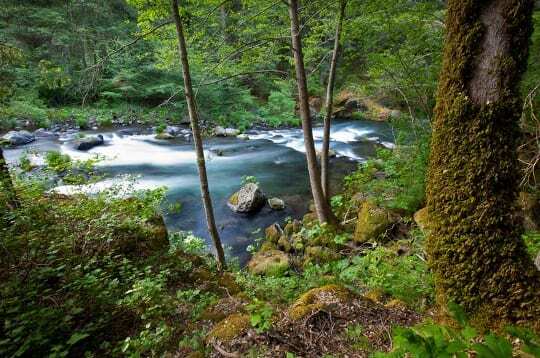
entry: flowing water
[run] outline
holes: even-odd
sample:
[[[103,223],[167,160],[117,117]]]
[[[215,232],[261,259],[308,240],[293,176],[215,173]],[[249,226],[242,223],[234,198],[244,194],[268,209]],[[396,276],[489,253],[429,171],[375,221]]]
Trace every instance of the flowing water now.
[[[230,248],[230,253],[244,263],[247,257],[246,248],[260,234],[255,231],[277,221],[282,221],[287,217],[299,218],[307,211],[310,199],[309,183],[305,161],[302,131],[298,129],[249,131],[249,140],[233,138],[212,138],[205,141],[208,176],[218,227],[223,243]],[[13,162],[26,151],[43,152],[49,150],[59,150],[75,159],[89,159],[97,154],[103,157],[98,166],[108,177],[97,184],[83,188],[66,186],[57,188],[60,192],[84,191],[89,192],[101,190],[126,181],[126,175],[137,176],[136,182],[130,181],[129,190],[154,188],[162,186],[167,187],[165,208],[174,203],[182,203],[180,212],[165,210],[165,220],[169,231],[188,230],[210,242],[207,234],[203,210],[201,206],[199,186],[194,151],[191,143],[183,138],[168,141],[155,139],[152,134],[125,134],[121,131],[102,132],[106,143],[87,152],[76,151],[71,144],[74,134],[56,138],[41,138],[29,145],[6,151],[7,160]],[[333,124],[331,148],[338,156],[331,160],[331,184],[336,189],[344,175],[354,170],[360,162],[374,156],[376,148],[382,146],[391,147],[393,138],[389,126],[383,123],[356,121],[337,121]],[[240,187],[243,176],[255,176],[268,197],[279,197],[287,203],[284,211],[273,211],[267,206],[257,213],[248,215],[233,213],[226,205],[227,198]],[[316,127],[314,131],[316,146],[320,149],[322,138],[322,128]]]

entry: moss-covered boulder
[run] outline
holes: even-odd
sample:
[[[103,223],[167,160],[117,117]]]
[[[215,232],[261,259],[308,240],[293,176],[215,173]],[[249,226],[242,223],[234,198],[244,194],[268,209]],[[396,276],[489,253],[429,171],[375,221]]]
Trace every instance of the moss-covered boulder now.
[[[429,219],[428,214],[427,207],[426,207],[417,211],[414,215],[414,220],[415,222],[422,232],[426,233],[428,228],[428,221]]]
[[[217,341],[226,343],[246,332],[251,326],[250,321],[250,317],[246,314],[237,313],[229,316],[218,323],[214,326],[207,336],[207,342]]]
[[[304,237],[298,233],[294,233],[291,237],[291,244],[293,249],[297,252],[301,252],[304,250],[305,246]]]
[[[337,260],[341,257],[337,252],[332,249],[328,247],[322,246],[309,246],[305,248],[304,259],[303,264],[306,265],[310,263],[323,264],[332,261]]]
[[[308,212],[308,213],[304,215],[303,220],[302,219],[303,226],[308,228],[314,225],[318,222],[318,218],[316,214],[312,212]]]
[[[274,223],[265,229],[265,236],[267,240],[273,243],[277,243],[279,239],[282,235],[283,231],[278,223]]]
[[[242,297],[234,296],[230,296],[222,298],[215,303],[206,308],[201,315],[201,319],[210,321],[214,322],[218,322],[224,320],[225,318],[237,313],[245,313],[244,306],[248,304],[248,301]]]
[[[252,259],[249,261],[247,266],[249,271],[254,274],[263,275],[279,275],[285,272],[290,266],[290,260],[288,256],[285,252],[277,250],[269,250],[265,251],[260,251],[254,255]]]
[[[272,250],[277,250],[277,245],[269,241],[266,241],[262,243],[258,251],[259,252],[269,251]]]
[[[279,238],[278,243],[278,247],[284,251],[286,252],[290,252],[292,250],[292,246],[287,236],[283,235]]]
[[[352,294],[344,287],[337,285],[327,285],[321,287],[312,289],[300,296],[291,307],[287,311],[288,316],[291,320],[296,321],[304,318],[314,312],[321,310],[326,310],[331,309],[334,305],[348,301],[352,298]]]
[[[358,215],[354,237],[354,241],[358,243],[364,243],[374,241],[380,241],[382,235],[392,225],[395,220],[391,212],[388,210],[377,205],[370,201],[366,201],[362,205]]]

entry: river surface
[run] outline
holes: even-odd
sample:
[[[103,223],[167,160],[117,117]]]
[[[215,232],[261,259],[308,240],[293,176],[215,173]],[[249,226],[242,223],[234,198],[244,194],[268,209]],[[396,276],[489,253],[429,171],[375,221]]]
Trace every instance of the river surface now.
[[[232,256],[238,257],[242,263],[248,258],[246,247],[262,234],[256,230],[283,220],[287,217],[300,218],[307,211],[310,199],[310,194],[302,133],[300,129],[248,131],[250,140],[232,138],[212,138],[205,140],[205,151],[210,188],[218,227],[222,240]],[[191,143],[182,137],[171,140],[156,140],[152,134],[123,135],[121,131],[102,131],[89,134],[103,134],[106,144],[84,152],[75,150],[71,144],[75,135],[65,135],[58,138],[40,138],[34,143],[5,151],[8,162],[14,163],[24,152],[41,153],[50,150],[59,150],[75,159],[85,160],[93,157],[97,154],[103,158],[98,164],[99,169],[106,175],[106,179],[94,185],[82,188],[66,186],[57,188],[60,192],[85,191],[90,193],[115,186],[120,190],[148,189],[166,186],[165,221],[169,231],[186,230],[206,239],[210,246],[200,196],[200,192],[194,151]],[[391,128],[385,123],[361,121],[337,121],[333,124],[331,148],[338,156],[331,160],[331,186],[338,191],[343,176],[353,171],[359,163],[375,155],[376,148],[394,146]],[[257,213],[248,215],[233,213],[226,205],[227,198],[240,187],[243,176],[255,176],[267,197],[279,197],[287,203],[284,211],[273,211],[267,206]],[[315,126],[314,133],[317,149],[322,145],[322,128]],[[170,204],[181,203],[180,211],[168,210]],[[118,183],[128,183],[124,187]]]

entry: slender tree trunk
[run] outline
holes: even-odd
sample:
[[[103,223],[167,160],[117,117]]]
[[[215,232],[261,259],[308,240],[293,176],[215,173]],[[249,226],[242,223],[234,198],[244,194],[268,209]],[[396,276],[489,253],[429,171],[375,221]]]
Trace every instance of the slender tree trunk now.
[[[440,76],[428,175],[427,198],[430,226],[427,248],[435,279],[438,301],[442,304],[453,301],[463,306],[479,324],[503,324],[507,322],[528,322],[540,330],[540,273],[534,266],[521,237],[523,230],[517,207],[520,168],[517,157],[517,150],[520,139],[519,121],[521,112],[519,83],[527,65],[529,40],[532,30],[533,0],[449,0],[446,21],[447,31],[442,72]]]
[[[321,223],[336,224],[337,220],[333,214],[323,192],[314,143],[312,130],[312,126],[309,109],[307,84],[304,65],[298,15],[298,0],[289,0],[289,13],[291,24],[291,33],[296,72],[296,79],[298,88],[300,115],[301,117],[309,176],[311,189],[318,218]]]
[[[8,206],[12,208],[18,208],[19,204],[13,184],[11,178],[7,164],[3,154],[3,150],[0,146],[0,182],[3,188],[4,194],[6,198]]]
[[[178,0],[171,0],[172,13],[176,28],[178,40],[178,46],[182,68],[184,83],[184,88],[194,141],[199,175],[201,192],[207,223],[208,230],[214,244],[217,253],[218,265],[219,270],[224,270],[226,267],[224,252],[216,225],[210,194],[206,169],[202,139],[199,126],[199,119],[193,92],[186,45],[182,21],[178,9]]]
[[[338,20],[336,26],[334,46],[332,56],[328,80],[326,95],[326,114],[324,119],[323,144],[321,154],[321,179],[324,196],[328,202],[330,194],[329,189],[329,160],[330,138],[331,119],[333,110],[333,97],[335,82],[335,76],[339,51],[343,20],[347,3],[347,0],[342,0],[340,3],[340,8],[338,16]]]

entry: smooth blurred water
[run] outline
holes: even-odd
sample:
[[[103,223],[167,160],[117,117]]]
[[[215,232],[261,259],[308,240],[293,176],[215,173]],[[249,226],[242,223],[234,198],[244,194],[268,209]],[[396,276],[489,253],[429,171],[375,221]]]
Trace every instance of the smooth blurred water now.
[[[287,217],[300,218],[307,210],[310,199],[310,192],[305,161],[302,130],[298,129],[249,131],[250,141],[233,138],[212,138],[205,140],[205,151],[210,189],[215,211],[218,228],[223,242],[242,263],[247,259],[246,247],[259,235],[255,231],[277,221],[282,221]],[[88,159],[98,154],[104,158],[97,166],[108,176],[102,182],[81,189],[90,193],[126,181],[126,175],[136,175],[138,178],[131,189],[144,189],[164,186],[168,187],[164,209],[172,203],[180,202],[183,208],[177,213],[166,212],[165,218],[169,231],[188,230],[210,242],[206,229],[204,212],[201,206],[199,185],[193,144],[181,138],[170,141],[156,140],[152,134],[138,135],[123,135],[118,132],[99,132],[104,135],[106,144],[84,152],[75,150],[71,145],[72,136],[66,136],[57,140],[41,139],[30,145],[5,152],[9,161],[14,161],[26,150],[41,152],[58,149],[76,159]],[[373,156],[377,147],[384,146],[391,147],[393,138],[389,126],[383,123],[358,121],[341,121],[333,123],[331,147],[339,156],[331,160],[331,181],[335,190],[344,176],[354,170],[359,162]],[[277,196],[286,201],[286,209],[282,211],[273,211],[267,206],[257,213],[248,215],[233,213],[226,205],[227,198],[240,187],[242,176],[255,176],[268,197]],[[323,128],[315,127],[314,133],[317,149],[321,146]],[[65,187],[57,188],[62,192],[81,191],[79,187]],[[216,156],[216,152],[221,152],[223,156]]]

